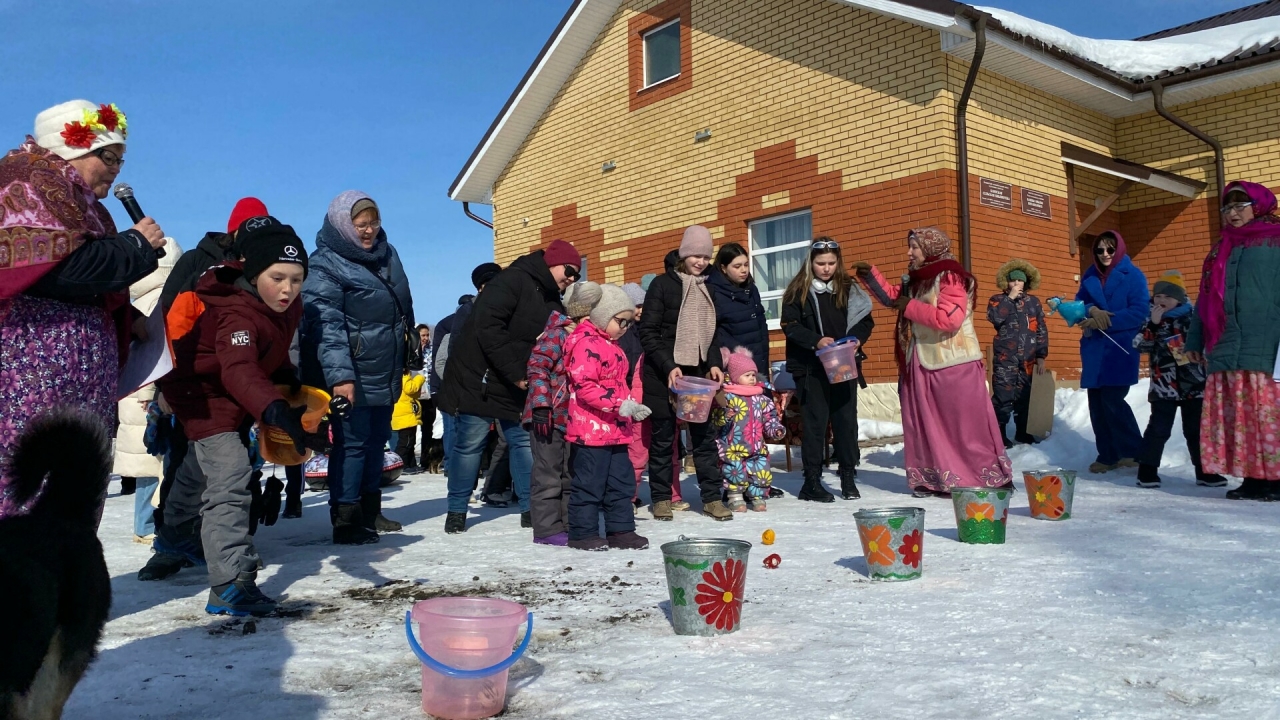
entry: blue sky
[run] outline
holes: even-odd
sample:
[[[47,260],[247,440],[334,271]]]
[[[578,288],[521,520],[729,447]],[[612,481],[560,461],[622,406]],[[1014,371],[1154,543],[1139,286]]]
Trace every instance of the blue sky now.
[[[16,147],[41,109],[72,98],[115,103],[130,116],[129,159],[119,180],[132,184],[142,207],[187,249],[208,230],[224,229],[231,206],[241,196],[254,194],[312,245],[329,200],[344,189],[368,191],[382,206],[385,227],[409,271],[418,319],[433,324],[452,310],[458,295],[471,291],[469,269],[492,257],[491,235],[446,197],[446,189],[567,8],[571,0],[372,1],[363,3],[287,0],[200,2],[164,0],[119,0],[111,3],[63,0],[0,0],[0,27],[6,28],[0,54],[7,70],[0,77],[0,142]],[[1097,0],[983,0],[1085,36],[1128,38],[1249,4],[1238,0],[1130,0],[1120,3]],[[122,228],[130,224],[114,198],[106,201]]]

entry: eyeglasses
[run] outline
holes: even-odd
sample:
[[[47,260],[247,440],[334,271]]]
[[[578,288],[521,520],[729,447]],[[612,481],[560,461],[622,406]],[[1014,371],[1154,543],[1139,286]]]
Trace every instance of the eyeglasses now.
[[[1236,212],[1242,212],[1247,208],[1252,206],[1252,202],[1247,201],[1243,202],[1228,203],[1222,206],[1220,210],[1221,214],[1226,215]]]
[[[634,324],[634,320],[629,318],[615,317],[611,319],[617,324],[620,330],[625,330]]]
[[[816,250],[839,250],[839,243],[835,241],[817,241],[811,244],[811,249]]]
[[[1099,246],[1094,248],[1094,255],[1102,255],[1113,256],[1116,252],[1115,248],[1104,246]]]
[[[567,264],[563,266],[565,279],[575,282],[580,278],[580,273],[579,269]]]
[[[381,223],[377,221],[364,224],[354,224],[353,226],[357,232],[362,232],[371,231],[375,232],[381,229]]]
[[[107,167],[112,168],[122,166],[125,161],[123,155],[108,149],[104,148],[94,153]]]

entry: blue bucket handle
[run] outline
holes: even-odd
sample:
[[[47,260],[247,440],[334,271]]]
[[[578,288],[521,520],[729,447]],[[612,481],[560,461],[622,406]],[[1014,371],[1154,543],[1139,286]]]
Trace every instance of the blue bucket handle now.
[[[440,674],[453,678],[464,679],[474,679],[483,678],[506,670],[516,663],[526,650],[532,638],[533,618],[533,612],[528,613],[525,635],[521,643],[508,658],[496,664],[486,668],[471,670],[465,670],[446,665],[427,654],[417,641],[412,626],[412,611],[406,611],[405,622],[406,635],[410,646],[414,653],[425,666]]]

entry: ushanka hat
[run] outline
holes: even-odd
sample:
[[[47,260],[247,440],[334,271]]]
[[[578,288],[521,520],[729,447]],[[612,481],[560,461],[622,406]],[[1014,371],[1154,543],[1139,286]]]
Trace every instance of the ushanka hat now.
[[[37,144],[66,160],[76,159],[109,145],[125,144],[127,136],[127,121],[123,112],[115,104],[99,105],[86,100],[73,100],[49,108],[38,114],[35,119],[34,132]]]

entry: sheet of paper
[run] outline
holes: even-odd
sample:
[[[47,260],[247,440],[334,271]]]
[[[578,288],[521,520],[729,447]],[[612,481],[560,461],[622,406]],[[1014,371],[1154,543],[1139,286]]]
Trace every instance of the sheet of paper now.
[[[128,359],[120,374],[118,384],[118,397],[123,398],[144,386],[162,377],[172,369],[172,359],[169,352],[162,313],[157,309],[146,319],[147,340],[134,340],[131,344]]]

